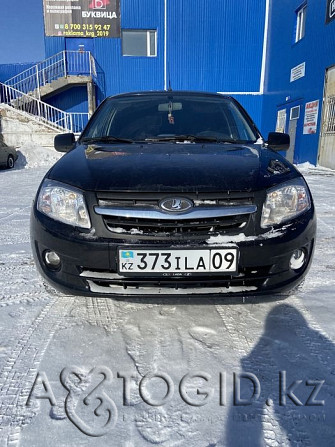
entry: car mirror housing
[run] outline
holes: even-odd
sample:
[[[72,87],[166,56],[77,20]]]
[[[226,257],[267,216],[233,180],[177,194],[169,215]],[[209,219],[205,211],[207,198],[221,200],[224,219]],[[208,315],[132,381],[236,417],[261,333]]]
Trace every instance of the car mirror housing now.
[[[54,146],[57,152],[68,152],[74,148],[75,144],[75,137],[73,133],[63,133],[65,134],[60,134],[55,136],[54,141]]]
[[[275,132],[271,132],[268,134],[268,138],[266,142],[269,148],[273,149],[275,151],[285,151],[289,149],[290,143],[290,137],[289,135],[285,133]]]

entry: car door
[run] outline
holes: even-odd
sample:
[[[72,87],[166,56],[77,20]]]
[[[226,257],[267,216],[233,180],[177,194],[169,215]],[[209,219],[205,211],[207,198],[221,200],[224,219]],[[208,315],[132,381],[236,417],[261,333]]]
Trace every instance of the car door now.
[[[6,164],[7,162],[7,155],[8,157],[7,151],[5,147],[0,147],[0,164]]]

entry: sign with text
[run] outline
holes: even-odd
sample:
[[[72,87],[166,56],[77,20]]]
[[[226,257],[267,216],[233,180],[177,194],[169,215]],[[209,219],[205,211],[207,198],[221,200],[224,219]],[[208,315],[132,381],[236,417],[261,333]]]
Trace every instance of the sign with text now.
[[[303,134],[315,134],[317,129],[317,125],[319,106],[319,100],[317,100],[306,103],[305,108],[304,125],[303,130]]]
[[[327,0],[326,18],[326,24],[331,22],[331,21],[335,19],[335,0]]]
[[[297,80],[305,76],[305,62],[302,63],[296,66],[291,69],[290,82],[296,81]]]
[[[120,37],[120,0],[43,0],[44,13],[45,35],[47,36],[91,38],[95,37],[111,38]]]

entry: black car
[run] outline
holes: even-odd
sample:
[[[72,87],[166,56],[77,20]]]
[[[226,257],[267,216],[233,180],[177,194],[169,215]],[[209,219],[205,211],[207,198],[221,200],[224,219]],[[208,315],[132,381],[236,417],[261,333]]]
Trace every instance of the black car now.
[[[55,149],[67,153],[48,172],[38,190],[31,217],[31,241],[36,262],[43,276],[53,285],[62,291],[83,295],[212,294],[254,295],[288,291],[301,282],[311,263],[315,241],[316,221],[311,193],[303,177],[278,151],[289,148],[289,135],[270,133],[266,142],[244,109],[231,97],[209,93],[163,91],[123,94],[108,98],[101,104],[76,142],[73,134],[58,135],[55,139]]]

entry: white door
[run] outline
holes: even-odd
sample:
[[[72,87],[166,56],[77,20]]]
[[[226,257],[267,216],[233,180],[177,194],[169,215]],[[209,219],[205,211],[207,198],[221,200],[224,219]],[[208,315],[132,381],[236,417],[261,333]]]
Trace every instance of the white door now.
[[[326,73],[325,86],[325,95],[323,105],[321,132],[319,151],[318,163],[322,166],[335,169],[335,67],[329,68]]]

